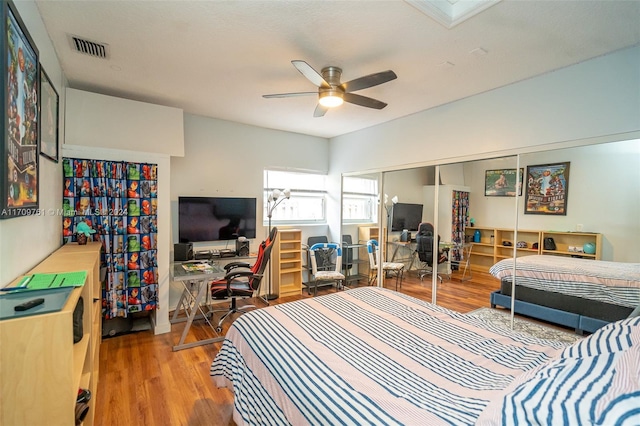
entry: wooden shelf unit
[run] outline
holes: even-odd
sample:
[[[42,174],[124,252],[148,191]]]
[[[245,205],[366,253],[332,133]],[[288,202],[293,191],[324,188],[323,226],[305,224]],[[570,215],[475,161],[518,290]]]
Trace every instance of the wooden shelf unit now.
[[[278,234],[271,257],[273,270],[272,275],[276,292],[281,297],[295,295],[300,295],[302,291],[302,231],[298,229],[279,229]]]
[[[475,226],[474,227],[465,227],[465,238],[470,238],[470,241],[473,241],[473,237],[476,230],[479,230],[481,234],[481,238],[480,242],[473,242],[473,247],[471,253],[470,267],[472,271],[482,271],[486,272],[495,262],[495,244],[491,240],[491,235],[495,235],[495,229]]]
[[[541,236],[541,245],[540,243],[541,254],[545,254],[571,256],[578,255],[584,258],[588,258],[597,260],[601,260],[602,252],[602,234],[577,232],[542,231]],[[595,245],[596,249],[596,253],[594,254],[578,253],[570,251],[568,246],[581,247],[586,243],[591,243]],[[543,248],[542,241],[548,237],[553,238],[556,246],[556,250],[550,251]]]
[[[87,274],[85,285],[72,290],[61,311],[4,320],[0,321],[0,339],[2,346],[0,353],[0,381],[1,385],[0,424],[11,425],[74,425],[76,401],[79,388],[91,390],[92,398],[89,402],[89,411],[82,424],[88,426],[93,425],[99,368],[99,348],[101,340],[101,322],[102,316],[100,270],[100,243],[92,242],[82,246],[72,243],[63,246],[26,274],[66,272],[86,270]],[[73,344],[73,312],[81,296],[83,305],[83,338],[77,343]]]
[[[492,265],[503,259],[513,257],[513,248],[519,240],[528,243],[526,248],[516,248],[517,256],[536,255],[540,254],[544,255],[577,256],[584,258],[600,260],[602,255],[602,234],[596,233],[568,232],[532,230],[518,230],[516,242],[514,236],[514,230],[510,229],[474,226],[465,228],[465,234],[472,242],[475,231],[479,230],[481,234],[481,242],[473,242],[473,247],[471,255],[471,270],[476,271],[487,272]],[[593,243],[597,249],[595,254],[568,251],[570,246],[582,248],[585,243]],[[544,250],[543,243],[545,237],[552,237],[556,245],[556,250]],[[513,246],[504,246],[503,242],[509,242]],[[534,243],[538,244],[537,248],[533,248]]]
[[[514,238],[515,234],[512,229],[495,229],[494,232],[496,262],[502,259],[513,257],[513,248],[517,243]],[[517,237],[517,241],[525,241],[527,244],[527,248],[516,248],[518,258],[519,256],[540,254],[540,237],[541,233],[537,231],[518,230]],[[511,246],[504,246],[503,243],[507,241],[513,245]],[[536,242],[538,244],[538,248],[532,248]]]

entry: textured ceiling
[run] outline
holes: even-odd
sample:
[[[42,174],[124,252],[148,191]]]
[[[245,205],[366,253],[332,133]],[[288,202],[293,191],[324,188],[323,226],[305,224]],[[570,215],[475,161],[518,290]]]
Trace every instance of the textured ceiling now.
[[[405,1],[159,1],[35,0],[71,88],[180,108],[188,113],[317,136],[332,137],[382,123],[512,83],[640,43],[640,1],[532,0],[503,0],[450,29]],[[330,65],[343,68],[342,82],[390,68],[399,76],[396,80],[356,93],[389,103],[385,109],[377,110],[346,104],[330,111],[322,118],[313,118],[316,96],[264,100],[262,94],[312,91],[316,88],[289,63],[293,59],[304,60],[317,70]],[[70,34],[109,45],[109,59],[99,59],[73,51],[69,38]]]

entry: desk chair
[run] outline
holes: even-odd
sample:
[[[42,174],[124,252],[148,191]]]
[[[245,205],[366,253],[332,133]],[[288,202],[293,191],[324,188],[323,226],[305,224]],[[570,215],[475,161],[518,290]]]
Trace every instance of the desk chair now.
[[[223,323],[231,314],[239,312],[244,313],[251,308],[255,308],[255,305],[247,305],[237,308],[237,299],[252,297],[259,294],[260,285],[264,276],[264,271],[269,261],[272,248],[277,236],[277,229],[275,226],[270,233],[267,239],[260,244],[258,254],[255,262],[252,266],[245,262],[232,262],[224,266],[227,273],[224,278],[212,282],[210,286],[211,295],[212,299],[231,299],[230,305],[228,309],[220,310],[213,310],[213,312],[224,312],[224,314],[220,319],[216,328],[216,332],[221,332]]]
[[[372,240],[367,241],[367,250],[369,258],[370,268],[369,285],[373,285],[377,277],[380,253],[377,240]],[[395,276],[396,280],[396,292],[399,286],[401,287],[404,273],[404,263],[394,262],[382,262],[382,268],[385,275]]]
[[[446,251],[442,251],[438,250],[437,255],[437,263],[434,268],[433,261],[434,257],[433,248],[434,236],[435,232],[432,224],[428,223],[420,223],[416,238],[416,252],[423,267],[418,270],[418,275],[421,281],[422,281],[425,275],[433,274],[434,270],[440,282],[443,281],[441,276],[437,272],[437,265],[443,263],[447,262],[448,258]],[[438,234],[437,239],[438,248],[440,243],[440,237]]]
[[[317,295],[317,290],[318,284],[330,282],[335,282],[337,289],[344,288],[345,275],[340,272],[342,265],[342,248],[337,243],[316,243],[309,248],[312,270],[312,279],[308,286],[314,285],[314,296]]]

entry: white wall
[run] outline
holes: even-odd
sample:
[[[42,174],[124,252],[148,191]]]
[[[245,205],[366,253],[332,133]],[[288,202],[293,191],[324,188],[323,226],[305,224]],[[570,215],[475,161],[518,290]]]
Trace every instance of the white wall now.
[[[39,206],[43,215],[0,220],[0,287],[7,285],[18,276],[26,272],[62,245],[61,217],[47,213],[49,209],[60,209],[62,202],[62,177],[61,163],[55,163],[40,155],[39,160]],[[65,79],[57,57],[34,1],[20,1],[15,3],[17,9],[39,51],[41,65],[45,70],[55,88],[60,95],[60,109],[59,124],[60,144],[63,144],[64,131]]]
[[[481,94],[356,132],[331,139],[331,173],[391,168],[426,162],[454,162],[460,158],[478,155],[485,157],[500,156],[515,149],[533,150],[528,148],[561,142],[640,131],[640,45]],[[411,163],[407,164],[407,153],[411,153]]]
[[[261,226],[266,219],[263,215],[263,171],[267,168],[307,170],[326,173],[329,167],[328,139],[268,129],[207,117],[185,114],[184,118],[185,140],[185,148],[184,157],[171,157],[171,183],[172,243],[178,242],[178,196],[256,197],[257,201],[257,238],[250,240],[251,251],[257,250],[257,244],[266,238],[268,233],[267,226]],[[328,235],[327,224],[316,226],[295,226],[303,230],[303,243],[309,235]],[[180,283],[172,283],[170,297],[170,308],[176,307],[181,290]],[[203,250],[211,248],[225,248],[226,242],[194,243],[194,250]]]
[[[171,155],[184,155],[183,111],[181,109],[151,104],[67,88],[67,105],[66,110],[69,117],[74,117],[66,125],[66,144],[99,147],[108,147],[118,150],[148,152]],[[91,129],[91,137],[87,137],[87,129]]]

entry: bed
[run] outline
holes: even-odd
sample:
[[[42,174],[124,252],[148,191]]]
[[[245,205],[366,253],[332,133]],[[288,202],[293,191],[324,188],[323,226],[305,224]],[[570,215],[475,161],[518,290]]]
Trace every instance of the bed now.
[[[605,261],[559,256],[542,255],[517,257],[515,312],[575,328],[577,332],[587,331],[592,332],[606,324],[629,316],[640,304],[640,264]],[[510,307],[513,270],[513,258],[500,260],[490,268],[490,273],[501,280],[501,289],[491,294],[491,306]]]
[[[526,388],[535,382],[548,380],[549,372],[543,370],[569,349],[560,343],[537,339],[492,325],[479,317],[460,314],[393,291],[374,287],[365,287],[287,303],[248,312],[235,320],[211,366],[210,374],[218,386],[232,388],[234,395],[234,421],[239,425],[384,425],[499,424],[506,417],[530,416],[526,408],[511,410],[514,392],[525,393],[536,399],[535,390]],[[586,346],[590,351],[601,346],[610,351],[636,350],[640,342],[640,318],[635,323],[621,324],[615,334],[622,343]],[[632,395],[627,405],[617,408],[617,412],[630,410],[640,404],[640,388],[636,382],[619,388],[626,395]],[[604,382],[626,382],[627,372],[619,368],[609,371],[609,379],[600,367],[597,371]],[[613,403],[607,399],[602,409],[581,411],[576,416],[598,416]],[[631,419],[640,420],[640,413],[632,414]],[[558,399],[553,397],[548,406],[558,403]],[[579,342],[594,338],[595,334]]]

